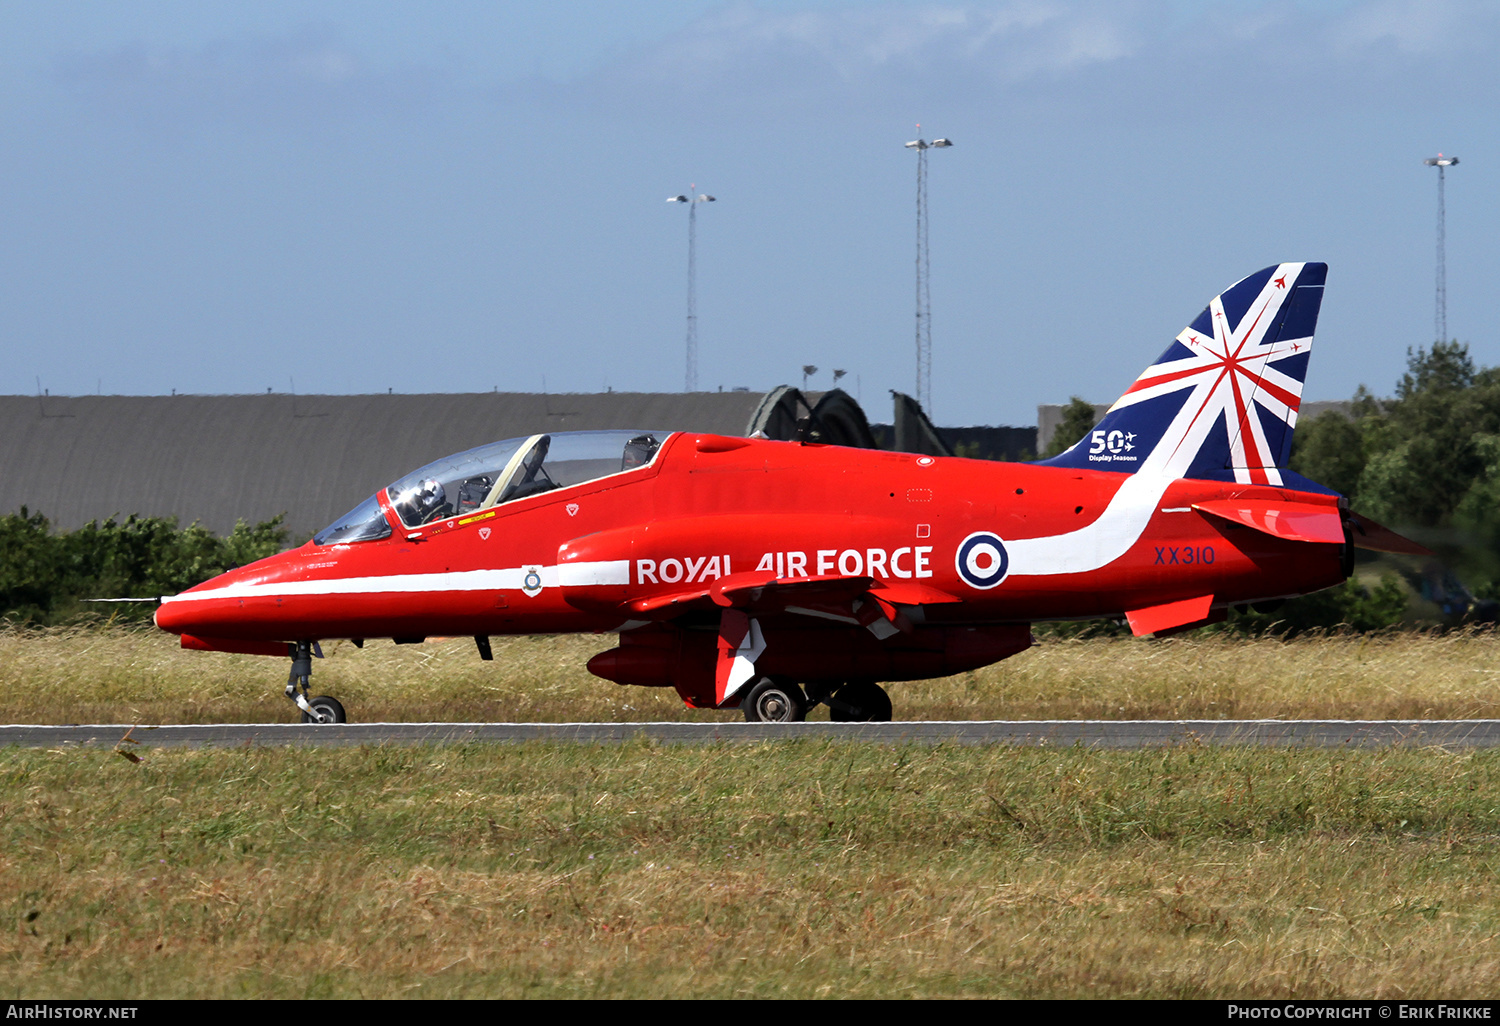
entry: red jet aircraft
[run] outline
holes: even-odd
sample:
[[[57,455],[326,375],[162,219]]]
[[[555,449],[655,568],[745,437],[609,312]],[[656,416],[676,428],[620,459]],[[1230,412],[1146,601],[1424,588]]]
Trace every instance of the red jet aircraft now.
[[[1015,464],[712,435],[638,430],[543,434],[497,442],[433,462],[381,490],[305,544],[164,599],[155,621],[188,648],[292,656],[288,693],[309,722],[344,722],[344,709],[329,696],[308,697],[311,660],[322,638],[418,640],[431,636],[472,635],[484,660],[493,634],[616,632],[619,644],[589,660],[590,672],[621,684],[674,688],[691,708],[741,707],[747,720],[791,721],[823,701],[834,720],[889,720],[892,704],[878,682],[927,679],[982,667],[1029,648],[1033,621],[1125,618],[1136,635],[1178,631],[1222,620],[1229,606],[1296,596],[1338,584],[1351,573],[1354,546],[1412,552],[1413,544],[1348,511],[1341,496],[1286,469],[1326,272],[1322,263],[1284,263],[1249,276],[1219,295],[1120,398],[1087,437],[1056,459]]]

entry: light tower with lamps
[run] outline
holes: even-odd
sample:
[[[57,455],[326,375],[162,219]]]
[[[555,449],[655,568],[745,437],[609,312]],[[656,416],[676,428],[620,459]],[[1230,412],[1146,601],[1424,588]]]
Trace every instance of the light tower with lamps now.
[[[1438,167],[1438,200],[1435,301],[1435,339],[1440,342],[1447,342],[1446,311],[1445,223],[1445,168],[1459,163],[1458,157],[1447,157],[1440,153],[1437,157],[1424,159],[1425,165]]]
[[[716,197],[705,194],[694,194],[695,184],[690,184],[689,194],[669,197],[666,202],[687,204],[689,212],[688,245],[688,266],[685,391],[689,392],[696,391],[698,385],[697,362],[695,237],[696,233],[696,207],[702,203],[716,202]]]
[[[915,396],[930,418],[932,414],[930,306],[927,198],[927,149],[952,147],[951,139],[939,138],[929,142],[920,138],[906,143],[904,147],[917,150],[917,192],[916,261],[916,306],[915,325],[917,366]]]

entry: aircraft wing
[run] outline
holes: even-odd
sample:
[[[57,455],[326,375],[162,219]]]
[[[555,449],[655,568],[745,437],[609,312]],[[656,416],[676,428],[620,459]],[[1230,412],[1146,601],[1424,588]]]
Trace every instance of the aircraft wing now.
[[[831,575],[779,578],[773,574],[735,573],[710,583],[636,599],[625,603],[626,612],[651,619],[674,617],[690,609],[722,608],[739,610],[753,616],[788,613],[868,626],[860,602],[868,596],[873,606],[895,624],[901,606],[955,603],[962,600],[942,590],[913,582],[879,580],[871,577]]]

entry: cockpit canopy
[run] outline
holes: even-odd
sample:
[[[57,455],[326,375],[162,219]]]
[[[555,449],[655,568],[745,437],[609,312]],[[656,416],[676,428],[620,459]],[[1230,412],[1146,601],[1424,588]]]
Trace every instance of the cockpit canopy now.
[[[612,430],[534,435],[490,443],[436,461],[405,476],[384,489],[393,510],[408,529],[560,488],[584,483],[651,464],[668,432],[633,430]],[[314,544],[338,544],[380,539],[391,535],[391,526],[380,509],[379,492],[313,537]]]

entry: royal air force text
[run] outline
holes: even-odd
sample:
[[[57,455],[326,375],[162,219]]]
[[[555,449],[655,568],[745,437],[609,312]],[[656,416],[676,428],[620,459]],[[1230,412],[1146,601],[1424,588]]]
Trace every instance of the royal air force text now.
[[[848,577],[862,576],[907,579],[932,577],[931,558],[933,546],[900,547],[892,551],[881,548],[859,549],[769,552],[763,555],[755,569],[758,573],[773,573],[779,578],[837,575]],[[730,555],[634,560],[636,583],[700,583],[726,576],[732,572]]]

